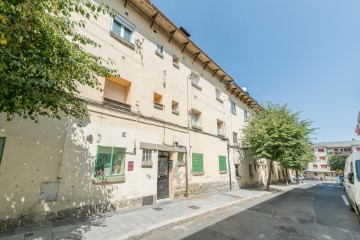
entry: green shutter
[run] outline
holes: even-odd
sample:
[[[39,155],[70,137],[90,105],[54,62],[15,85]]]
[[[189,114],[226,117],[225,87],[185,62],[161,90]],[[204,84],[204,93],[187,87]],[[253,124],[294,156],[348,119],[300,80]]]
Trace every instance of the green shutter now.
[[[226,158],[225,156],[219,156],[219,170],[222,171],[227,171]]]
[[[203,154],[193,153],[192,156],[192,171],[195,172],[203,172]]]
[[[0,164],[2,160],[2,158],[3,152],[5,144],[5,137],[0,137]]]

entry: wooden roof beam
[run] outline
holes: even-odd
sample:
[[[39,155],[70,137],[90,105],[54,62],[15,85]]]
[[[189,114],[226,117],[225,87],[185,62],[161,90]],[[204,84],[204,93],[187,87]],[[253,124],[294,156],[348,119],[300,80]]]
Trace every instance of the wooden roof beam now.
[[[183,42],[183,47],[182,51],[183,53],[189,43],[189,41],[188,41],[184,43]]]
[[[125,8],[126,8],[128,1],[129,0],[125,0],[124,7]]]
[[[152,19],[152,21],[150,27],[151,29],[152,27],[155,22],[155,20],[158,14],[158,12],[157,12],[151,17]]]
[[[226,76],[227,75],[223,75],[222,77],[221,75],[220,82],[221,83],[223,81]]]
[[[213,74],[212,76],[213,78],[220,69],[215,69],[213,72]]]
[[[170,42],[172,39],[176,31],[177,30],[174,30],[170,32],[170,37],[168,41],[170,44]]]
[[[206,63],[205,61],[205,65],[203,69],[204,71],[206,69],[208,65],[211,61],[207,61]]]
[[[200,52],[198,52],[194,54],[195,56],[194,61],[193,59],[193,63],[197,60],[198,56],[202,53]]]

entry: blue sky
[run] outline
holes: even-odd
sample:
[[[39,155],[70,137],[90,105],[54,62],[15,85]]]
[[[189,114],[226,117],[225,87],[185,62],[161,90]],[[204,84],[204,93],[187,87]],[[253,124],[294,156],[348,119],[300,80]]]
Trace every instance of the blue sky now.
[[[206,0],[171,0],[152,0],[153,4],[159,8],[177,26],[183,26],[190,32],[192,40],[242,86],[246,86],[250,93],[259,103],[263,104],[269,101],[282,104],[288,103],[290,110],[297,112],[302,112],[302,118],[314,120],[313,126],[319,128],[316,133],[314,141],[334,141],[360,139],[355,133],[355,126],[360,107],[360,0],[354,0]]]

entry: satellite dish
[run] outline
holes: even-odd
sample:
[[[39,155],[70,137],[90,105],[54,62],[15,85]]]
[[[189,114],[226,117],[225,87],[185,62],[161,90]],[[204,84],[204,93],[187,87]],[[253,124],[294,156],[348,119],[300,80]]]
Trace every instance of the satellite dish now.
[[[246,87],[242,87],[242,90],[246,92],[247,92],[247,88]]]

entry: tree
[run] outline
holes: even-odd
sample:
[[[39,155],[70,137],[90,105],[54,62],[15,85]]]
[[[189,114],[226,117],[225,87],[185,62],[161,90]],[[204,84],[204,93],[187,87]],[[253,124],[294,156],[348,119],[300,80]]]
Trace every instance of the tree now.
[[[97,18],[99,14],[108,14],[107,8],[93,4],[85,0],[0,0],[0,112],[5,112],[9,121],[17,115],[37,121],[39,116],[47,116],[59,119],[63,114],[81,119],[85,112],[82,101],[77,98],[79,91],[77,85],[84,85],[99,89],[98,77],[114,76],[115,72],[109,68],[111,61],[106,61],[83,50],[83,45],[89,45],[93,47],[100,47],[97,43],[73,30],[75,28],[83,28],[86,24],[86,20],[75,20],[70,16],[75,13],[82,15],[84,19]]]
[[[328,164],[331,170],[337,171],[339,172],[343,172],[345,167],[345,163],[348,156],[340,154],[332,153],[328,155]]]
[[[296,171],[296,178],[298,178],[299,174],[299,172],[305,171],[307,167],[310,162],[314,161],[316,157],[310,143],[304,143],[303,147],[297,149],[297,151],[294,151],[294,154],[292,158],[293,159],[291,162],[290,168]]]
[[[268,169],[268,178],[266,186],[266,190],[269,191],[273,164],[273,161],[278,161],[284,167],[289,168],[295,160],[295,156],[298,156],[297,152],[301,152],[300,149],[303,148],[305,143],[309,142],[310,134],[315,130],[309,126],[311,126],[311,122],[307,120],[299,120],[299,113],[293,113],[288,109],[287,105],[274,104],[270,102],[265,106],[263,110],[254,115],[250,118],[244,131],[245,143],[252,155],[256,158],[264,158],[270,160],[270,166]]]

